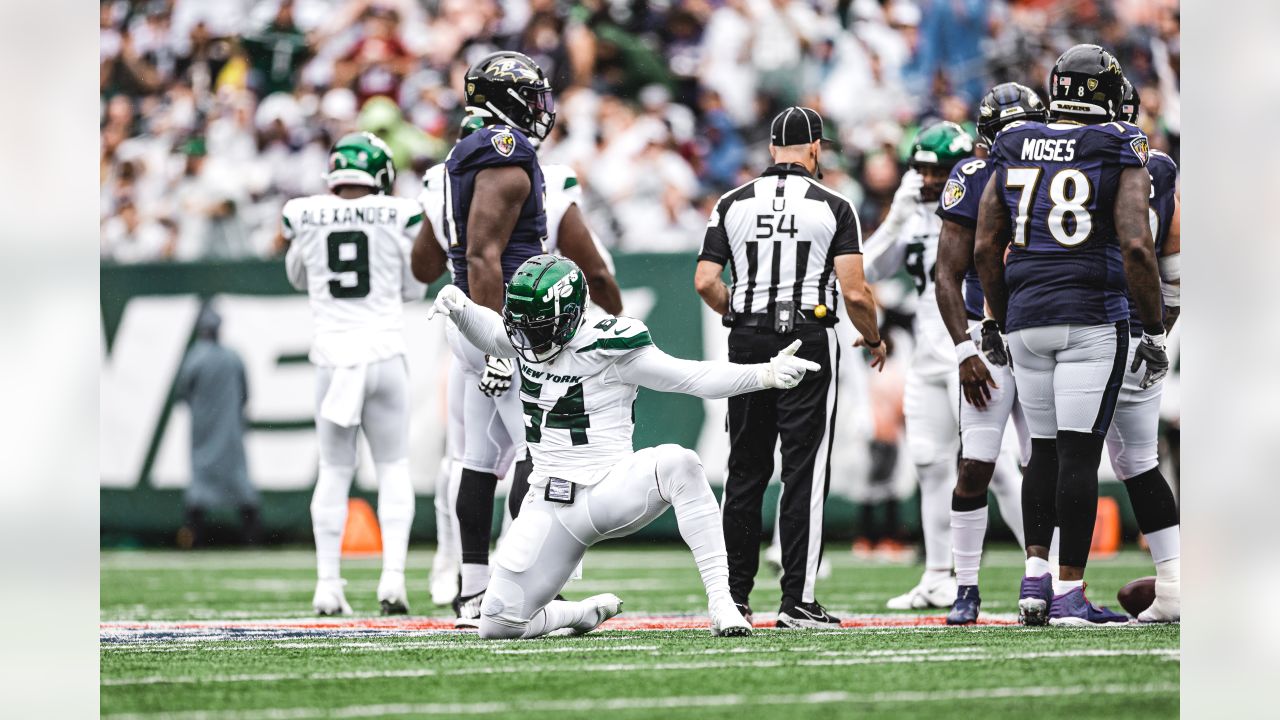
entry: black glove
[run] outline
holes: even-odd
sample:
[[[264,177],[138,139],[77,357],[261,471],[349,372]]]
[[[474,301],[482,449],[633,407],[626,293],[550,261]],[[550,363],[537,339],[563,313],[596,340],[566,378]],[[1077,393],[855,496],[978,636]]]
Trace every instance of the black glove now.
[[[993,319],[987,318],[982,323],[980,349],[990,363],[996,366],[1002,367],[1008,365],[1010,361],[1009,354],[1005,339],[1001,333],[997,322]]]
[[[511,388],[514,368],[513,359],[487,356],[485,369],[478,384],[479,389],[488,397],[499,397]]]
[[[1144,362],[1147,367],[1146,372],[1140,384],[1140,389],[1147,389],[1163,380],[1169,371],[1170,364],[1165,347],[1165,334],[1152,335],[1145,333],[1136,349],[1130,372],[1136,372]]]

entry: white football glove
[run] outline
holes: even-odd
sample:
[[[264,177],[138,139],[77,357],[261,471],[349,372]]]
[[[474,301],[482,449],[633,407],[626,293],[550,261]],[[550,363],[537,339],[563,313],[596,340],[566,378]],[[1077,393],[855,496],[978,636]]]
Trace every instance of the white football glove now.
[[[485,368],[478,385],[482,393],[489,397],[499,397],[511,388],[514,368],[513,359],[490,356],[487,355]]]
[[[431,319],[438,314],[446,317],[465,308],[468,301],[465,295],[457,286],[450,284],[441,289],[426,315],[426,319]]]
[[[815,372],[820,370],[820,366],[811,361],[794,356],[801,345],[801,341],[797,340],[782,350],[767,363],[762,365],[760,369],[760,381],[765,388],[778,389],[790,389],[796,387],[802,380],[806,371]]]
[[[903,176],[899,187],[895,193],[885,222],[899,225],[907,220],[920,204],[920,193],[924,183],[923,176],[914,169],[910,169]]]

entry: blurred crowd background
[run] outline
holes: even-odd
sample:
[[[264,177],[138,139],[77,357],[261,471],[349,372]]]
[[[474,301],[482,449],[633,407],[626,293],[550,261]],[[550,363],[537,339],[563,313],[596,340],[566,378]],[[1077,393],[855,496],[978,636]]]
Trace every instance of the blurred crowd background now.
[[[582,178],[590,224],[605,243],[621,251],[694,252],[699,246],[710,206],[721,193],[759,172],[767,163],[767,121],[778,109],[799,102],[823,113],[836,149],[823,155],[825,182],[856,201],[867,234],[886,212],[916,128],[941,118],[971,126],[976,104],[992,83],[1015,80],[1041,91],[1055,57],[1076,42],[1097,42],[1112,49],[1141,93],[1151,145],[1179,157],[1179,12],[1176,0],[546,0],[110,0],[100,3],[101,249],[104,262],[148,262],[276,256],[279,210],[288,198],[325,191],[322,177],[331,141],[356,128],[383,136],[396,154],[398,195],[416,196],[423,170],[445,158],[462,115],[461,78],[470,63],[494,49],[519,49],[546,69],[557,92],[558,124],[541,151],[544,161],[571,164]]]

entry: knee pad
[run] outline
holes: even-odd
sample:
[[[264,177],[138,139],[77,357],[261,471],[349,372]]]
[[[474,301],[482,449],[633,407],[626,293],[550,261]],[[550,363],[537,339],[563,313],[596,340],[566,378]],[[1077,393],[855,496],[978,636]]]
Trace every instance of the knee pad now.
[[[508,578],[495,575],[490,580],[481,605],[482,632],[487,620],[493,634],[488,637],[503,637],[507,638],[520,637],[528,623],[532,614],[525,611],[524,592],[522,587]]]
[[[685,488],[685,483],[700,480],[705,483],[705,475],[698,455],[692,450],[673,444],[665,444],[653,448],[657,456],[655,462],[658,486],[663,498],[669,502]]]
[[[1152,442],[1139,445],[1129,445],[1123,444],[1113,452],[1110,453],[1112,466],[1117,477],[1122,480],[1134,478],[1146,472],[1158,467],[1157,443]]]
[[[962,438],[961,457],[968,460],[973,460],[986,463],[994,463],[1000,453],[1003,436],[1002,429],[991,427],[966,427],[962,432]]]

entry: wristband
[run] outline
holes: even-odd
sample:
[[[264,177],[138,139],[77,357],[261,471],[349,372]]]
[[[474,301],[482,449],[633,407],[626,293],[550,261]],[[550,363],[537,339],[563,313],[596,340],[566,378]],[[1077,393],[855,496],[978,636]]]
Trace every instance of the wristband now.
[[[976,356],[980,353],[975,343],[971,338],[955,345],[955,349],[957,354],[957,362],[962,363],[968,359]]]
[[[1164,348],[1166,343],[1166,335],[1163,331],[1158,333],[1152,333],[1144,331],[1141,341],[1142,343],[1155,346],[1160,348]]]
[[[873,343],[872,343],[864,338],[864,346],[869,349],[873,349],[878,348],[883,344],[883,339],[880,339]]]

